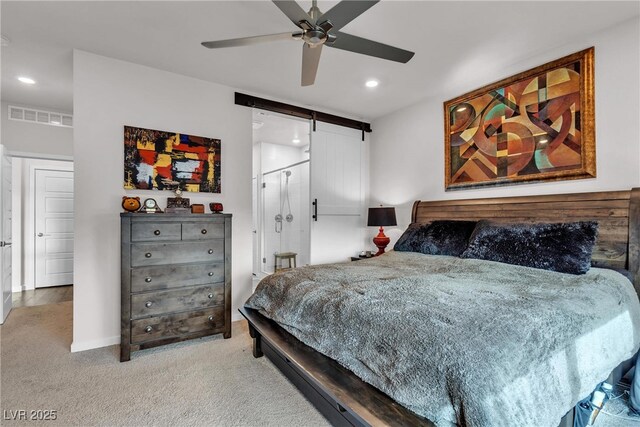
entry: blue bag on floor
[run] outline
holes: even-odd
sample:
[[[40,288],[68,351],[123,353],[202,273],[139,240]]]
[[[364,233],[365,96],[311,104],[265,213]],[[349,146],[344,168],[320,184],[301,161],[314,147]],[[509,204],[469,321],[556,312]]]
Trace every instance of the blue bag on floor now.
[[[573,427],[587,427],[590,417],[592,413],[595,408],[591,402],[591,395],[582,400],[578,402],[576,406],[575,406]]]
[[[640,414],[640,377],[638,363],[640,360],[640,352],[636,360],[635,370],[632,382],[630,388],[630,392],[629,405],[632,410],[639,414]]]

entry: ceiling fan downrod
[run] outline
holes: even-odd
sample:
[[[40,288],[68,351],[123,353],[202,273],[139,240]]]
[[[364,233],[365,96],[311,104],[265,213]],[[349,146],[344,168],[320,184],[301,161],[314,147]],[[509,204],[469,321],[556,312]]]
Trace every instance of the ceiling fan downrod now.
[[[308,14],[310,16],[314,23],[318,21],[317,20],[322,14],[317,6],[317,0],[312,0],[312,6],[309,11]]]

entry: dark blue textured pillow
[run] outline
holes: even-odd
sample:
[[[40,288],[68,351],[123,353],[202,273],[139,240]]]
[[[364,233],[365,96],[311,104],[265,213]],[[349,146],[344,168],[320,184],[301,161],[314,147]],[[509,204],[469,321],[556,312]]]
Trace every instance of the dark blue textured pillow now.
[[[411,252],[419,252],[421,243],[425,238],[427,230],[430,224],[411,223],[394,245],[394,251]]]
[[[501,224],[488,221],[480,221],[470,239],[468,247],[460,257],[465,258],[473,258],[493,261],[573,274],[585,274],[591,266],[592,251],[598,234],[598,223],[594,221],[566,223],[520,224]]]
[[[435,221],[429,224],[418,224],[414,223],[409,226],[394,246],[394,251],[402,251],[417,252],[425,254],[438,255],[460,256],[466,248],[469,238],[475,229],[476,221],[452,221],[444,220],[442,221]]]

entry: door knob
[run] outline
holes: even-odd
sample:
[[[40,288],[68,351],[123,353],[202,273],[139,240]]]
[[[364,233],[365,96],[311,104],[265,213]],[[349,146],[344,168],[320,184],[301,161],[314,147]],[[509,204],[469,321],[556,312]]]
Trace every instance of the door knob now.
[[[44,235],[44,234],[40,232],[40,233],[37,234],[38,237],[43,237]]]

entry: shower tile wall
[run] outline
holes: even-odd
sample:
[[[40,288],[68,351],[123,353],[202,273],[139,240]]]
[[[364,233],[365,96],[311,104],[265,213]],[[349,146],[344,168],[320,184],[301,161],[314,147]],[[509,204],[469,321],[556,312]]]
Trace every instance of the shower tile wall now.
[[[276,230],[275,216],[279,213],[280,207],[280,193],[281,189],[280,184],[280,172],[263,175],[263,183],[264,183],[262,204],[263,208],[263,249],[262,256],[265,262],[262,263],[262,271],[265,273],[272,273],[274,269],[274,254],[280,251],[280,234]]]
[[[286,201],[286,175],[283,170],[263,176],[265,184],[263,204],[264,208],[264,248],[263,257],[267,259],[262,271],[269,273],[274,271],[274,254],[281,252],[297,252],[297,265],[301,266],[309,263],[309,217],[310,213],[309,202],[309,163],[285,169],[290,172],[288,188],[290,208]],[[280,212],[283,218],[281,232],[276,226],[275,216]],[[286,217],[290,212],[294,219],[290,222],[286,222]]]
[[[309,155],[305,151],[307,147],[294,147],[265,143],[261,143],[261,168],[263,172],[262,181],[265,185],[262,191],[262,227],[263,231],[262,256],[266,261],[262,266],[262,272],[267,273],[272,273],[274,269],[274,254],[281,252],[297,252],[297,265],[301,266],[309,263],[310,233],[309,169],[308,163],[290,167],[286,166],[308,159]],[[287,222],[285,218],[289,212],[285,197],[286,193],[286,171],[290,171],[289,182],[289,200],[293,221]],[[277,231],[275,216],[280,213],[283,218],[281,232],[279,223]],[[283,171],[269,172],[284,167]]]
[[[298,265],[304,265],[309,263],[308,254],[309,223],[308,210],[309,190],[308,185],[309,167],[308,163],[289,169],[292,173],[289,177],[289,196],[293,218],[292,222],[283,221],[283,225],[280,248],[281,252],[296,252]],[[288,212],[288,206],[286,204],[282,213],[284,217]],[[283,183],[282,188],[282,197],[284,201],[285,187]]]

